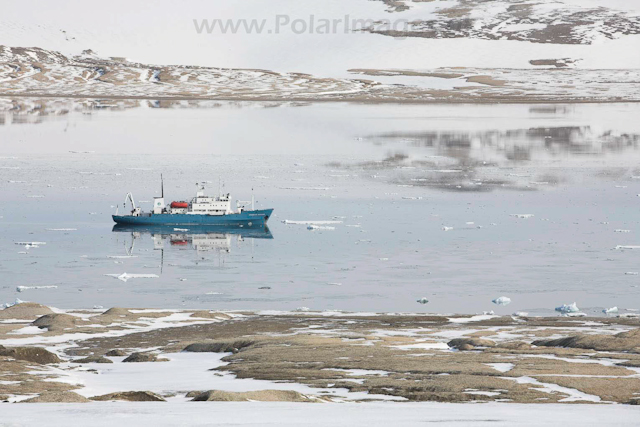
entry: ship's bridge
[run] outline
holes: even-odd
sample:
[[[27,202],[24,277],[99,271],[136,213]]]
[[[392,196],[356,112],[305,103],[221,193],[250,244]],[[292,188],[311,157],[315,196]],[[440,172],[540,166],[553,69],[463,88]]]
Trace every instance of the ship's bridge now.
[[[216,197],[205,196],[199,193],[191,202],[191,208],[188,214],[193,214],[224,215],[231,213],[230,193]]]

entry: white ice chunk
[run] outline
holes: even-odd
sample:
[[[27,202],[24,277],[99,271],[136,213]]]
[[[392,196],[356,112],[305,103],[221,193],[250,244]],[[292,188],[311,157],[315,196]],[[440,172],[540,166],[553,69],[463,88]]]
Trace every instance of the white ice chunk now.
[[[26,290],[33,289],[55,289],[59,287],[55,285],[46,285],[44,286],[17,286],[16,290],[18,291],[16,292],[22,292]]]
[[[308,230],[335,230],[335,227],[330,226],[326,226],[310,224],[307,227]]]
[[[579,312],[579,308],[577,306],[576,302],[575,302],[571,304],[564,304],[561,306],[555,308],[555,310],[564,314],[571,313],[575,313]]]
[[[322,225],[341,224],[342,222],[343,221],[329,220],[304,220],[300,221],[292,220],[282,220],[283,225],[284,224],[295,225]]]
[[[105,274],[105,276],[108,276],[116,278],[124,282],[126,282],[130,279],[137,278],[158,278],[159,276],[155,274],[129,274],[125,272],[126,273],[118,274]]]
[[[511,299],[505,296],[502,296],[492,300],[493,303],[499,305],[505,306],[511,303]]]

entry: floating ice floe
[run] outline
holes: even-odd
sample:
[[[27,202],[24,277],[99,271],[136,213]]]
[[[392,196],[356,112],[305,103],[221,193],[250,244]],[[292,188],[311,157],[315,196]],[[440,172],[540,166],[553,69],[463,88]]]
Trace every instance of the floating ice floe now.
[[[416,301],[421,304],[426,304],[430,301],[425,297],[421,298]]]
[[[107,256],[107,258],[116,259],[122,259],[137,258],[137,256],[131,255],[123,255],[121,256],[117,255],[113,255],[111,256]],[[82,256],[85,257],[87,256]]]
[[[307,312],[311,311],[310,308],[306,307],[299,307],[292,311],[297,312]]]
[[[615,248],[616,250],[631,249],[640,249],[640,245],[617,245]]]
[[[519,311],[514,313],[513,312],[513,316],[518,317],[528,317],[529,313],[527,312]]]
[[[43,198],[46,196],[42,195],[28,195],[25,197],[30,198]]]
[[[442,229],[444,231],[448,231],[453,230],[453,227],[443,226]]]
[[[483,311],[483,315],[493,315],[496,313],[492,310],[488,311]]]
[[[602,312],[606,314],[617,314],[619,311],[617,305],[616,307],[612,307],[607,309],[603,309]]]
[[[77,231],[77,229],[75,228],[48,228],[45,230],[50,231]]]
[[[422,200],[422,197],[418,196],[419,197],[409,196],[403,196],[402,198],[406,200]]]
[[[330,285],[337,286],[342,286],[342,283],[338,282],[329,282],[326,284]]]
[[[625,275],[637,275],[640,273],[636,272],[625,272]]]
[[[183,228],[175,228],[172,230],[180,232],[185,232],[189,231],[189,229]]]
[[[137,278],[158,278],[159,276],[155,274],[129,274],[125,272],[126,273],[118,274],[105,274],[105,276],[108,276],[116,278],[124,282],[126,282],[130,279]]]
[[[573,312],[569,313],[564,313],[563,316],[570,317],[586,317],[587,315],[586,313],[582,312]]]
[[[625,229],[617,229],[615,230],[614,231],[614,232],[619,233],[630,233],[631,230]]]
[[[12,307],[19,304],[26,302],[22,300],[21,300],[17,298],[16,297],[15,302],[11,303],[6,303],[2,305],[2,307],[7,308]]]
[[[577,306],[576,302],[575,302],[571,304],[564,304],[561,306],[555,308],[555,310],[564,314],[571,313],[575,313],[579,312],[579,308]]]
[[[331,188],[327,187],[281,187],[281,189],[290,190],[298,190],[317,191],[327,191]]]
[[[335,230],[335,227],[329,226],[324,226],[311,224],[307,226],[308,231],[309,230]]]
[[[503,296],[497,298],[492,300],[493,303],[499,305],[505,306],[511,303],[511,299],[507,297]]]
[[[534,214],[511,214],[510,216],[522,219],[526,219],[534,217]]]
[[[56,289],[59,287],[55,285],[46,285],[44,286],[17,286],[16,290],[18,291],[16,292],[22,292],[26,290],[35,289],[33,290],[40,289]]]
[[[344,221],[334,220],[305,220],[301,221],[291,220],[285,220],[287,219],[280,221],[284,224],[293,225],[323,225],[340,224]]]
[[[42,245],[46,245],[46,242],[40,242],[34,241],[36,242],[15,242],[16,245],[20,245],[32,247],[37,247]]]

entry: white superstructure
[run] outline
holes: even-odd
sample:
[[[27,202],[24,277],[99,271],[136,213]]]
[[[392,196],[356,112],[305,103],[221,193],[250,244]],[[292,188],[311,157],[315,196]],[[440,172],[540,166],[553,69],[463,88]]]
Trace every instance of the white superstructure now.
[[[230,193],[222,194],[217,197],[204,196],[204,186],[201,191],[198,191],[196,197],[191,200],[190,205],[186,213],[189,214],[195,214],[224,215],[231,213]]]

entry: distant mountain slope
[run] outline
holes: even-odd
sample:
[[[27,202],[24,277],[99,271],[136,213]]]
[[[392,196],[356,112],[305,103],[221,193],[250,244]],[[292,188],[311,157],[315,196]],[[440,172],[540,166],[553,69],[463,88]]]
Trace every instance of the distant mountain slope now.
[[[550,44],[579,44],[588,45],[607,39],[616,39],[626,35],[640,35],[640,14],[614,10],[601,6],[567,4],[561,1],[517,0],[458,0],[454,2],[439,2],[443,5],[434,10],[432,15],[425,19],[415,19],[402,29],[389,29],[385,23],[377,23],[367,28],[370,32],[398,37],[449,38],[472,38],[492,40],[514,40]],[[422,2],[421,0],[381,0],[387,4],[390,12],[400,12],[408,10]]]
[[[0,96],[13,97],[63,97],[116,99],[121,98],[205,100],[334,101],[419,102],[589,102],[640,101],[640,70],[585,70],[566,67],[568,61],[542,60],[543,69],[504,69],[442,68],[417,72],[412,70],[349,69],[350,78],[328,78],[299,73],[281,73],[268,70],[215,68],[194,66],[154,65],[130,62],[122,58],[101,58],[91,51],[85,51],[80,55],[68,57],[58,52],[43,49],[0,46]]]
[[[640,68],[640,1],[628,0],[253,0],[180,1],[179,8],[173,0],[157,0],[151,3],[120,0],[92,3],[90,7],[78,7],[76,0],[58,0],[56,8],[33,8],[29,2],[7,2],[0,16],[0,43],[10,46],[35,46],[71,57],[91,48],[104,57],[121,56],[135,63],[194,65],[209,67],[263,69],[284,73],[295,72],[340,79],[349,78],[349,68],[425,70],[444,67],[489,68],[534,68],[530,61],[567,58],[579,69],[617,69]],[[262,25],[262,31],[247,31],[244,25]],[[221,30],[227,24],[240,25],[234,30]],[[331,23],[331,29],[321,28],[327,21]]]

